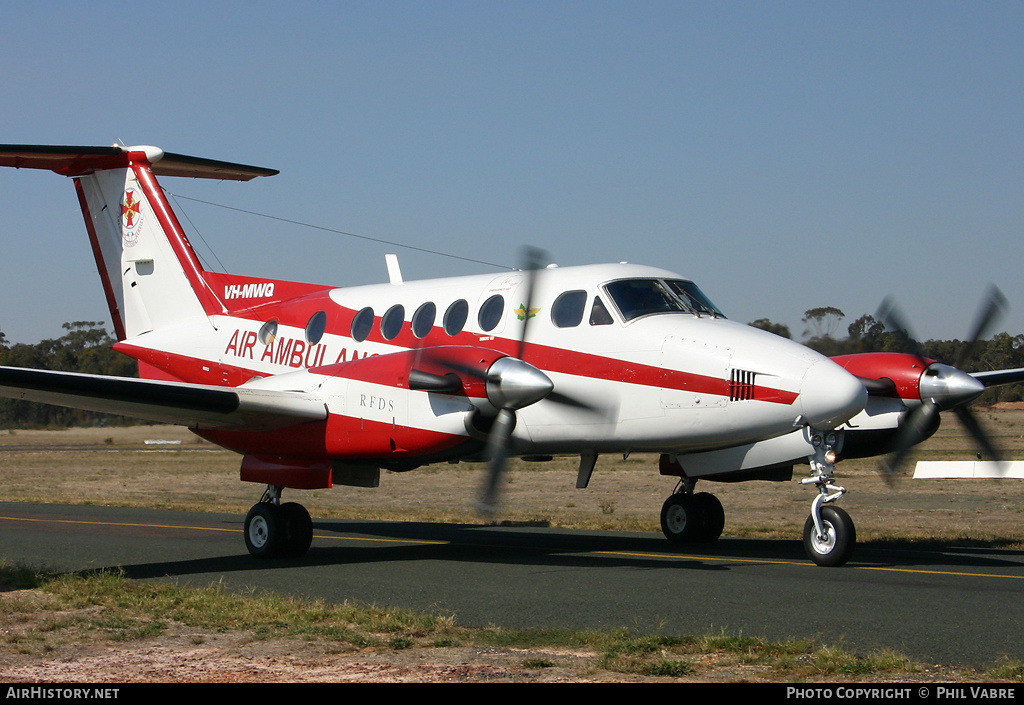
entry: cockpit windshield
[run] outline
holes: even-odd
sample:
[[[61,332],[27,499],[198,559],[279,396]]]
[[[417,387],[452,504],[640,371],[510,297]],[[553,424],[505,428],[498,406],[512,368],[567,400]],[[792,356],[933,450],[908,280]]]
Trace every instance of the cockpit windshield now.
[[[708,315],[716,317],[724,317],[721,313],[699,289],[693,282],[685,280],[673,280],[639,278],[619,280],[608,283],[605,287],[625,321],[647,315],[663,313],[688,313],[694,315]]]
[[[725,317],[721,312],[692,281],[682,280],[666,280],[666,283],[675,294],[689,307],[696,313],[711,315],[717,317]]]

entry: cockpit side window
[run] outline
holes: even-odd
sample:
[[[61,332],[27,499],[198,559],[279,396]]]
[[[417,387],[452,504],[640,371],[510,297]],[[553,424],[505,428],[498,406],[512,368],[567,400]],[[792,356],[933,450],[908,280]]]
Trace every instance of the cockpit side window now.
[[[565,292],[558,296],[551,308],[551,319],[556,327],[565,328],[578,326],[582,320],[587,298],[586,292],[581,290]]]
[[[592,307],[589,320],[590,325],[609,325],[613,323],[613,318],[599,296],[595,296]]]

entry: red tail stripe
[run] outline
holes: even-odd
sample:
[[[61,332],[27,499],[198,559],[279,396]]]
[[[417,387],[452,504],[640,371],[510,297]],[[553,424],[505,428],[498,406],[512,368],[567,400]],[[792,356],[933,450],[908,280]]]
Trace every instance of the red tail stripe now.
[[[210,287],[203,276],[203,269],[180,224],[166,200],[153,175],[150,164],[143,153],[132,152],[132,168],[137,177],[150,205],[160,224],[189,282],[207,315],[223,314],[227,309]]]

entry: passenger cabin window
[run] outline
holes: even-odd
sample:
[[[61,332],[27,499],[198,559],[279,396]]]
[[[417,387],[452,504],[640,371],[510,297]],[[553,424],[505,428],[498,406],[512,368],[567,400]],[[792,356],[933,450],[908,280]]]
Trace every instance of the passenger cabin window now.
[[[436,315],[436,305],[430,301],[421,305],[414,313],[412,319],[412,330],[415,337],[421,339],[430,333],[434,323]]]
[[[589,320],[590,325],[609,325],[613,323],[613,318],[599,296],[595,296],[593,303]]]
[[[492,331],[498,324],[504,311],[504,300],[502,296],[497,294],[492,296],[482,305],[478,314],[478,323],[483,331]]]
[[[373,327],[374,317],[374,310],[370,307],[366,307],[359,311],[352,320],[351,329],[351,336],[354,341],[359,342],[365,341]]]
[[[604,287],[625,321],[652,314],[667,313],[687,313],[695,315],[723,316],[692,282],[680,280],[642,279],[628,279],[608,283]]]
[[[400,332],[404,322],[405,312],[403,305],[394,305],[382,316],[381,323],[381,332],[383,337],[387,340],[393,340]]]
[[[581,323],[586,305],[587,295],[585,291],[579,290],[565,292],[557,297],[551,308],[551,319],[556,327],[563,328],[576,327]]]
[[[311,344],[316,344],[320,342],[325,332],[327,320],[327,314],[323,311],[317,311],[309,320],[305,329],[305,340]]]
[[[276,337],[278,329],[278,322],[275,320],[270,320],[263,324],[259,330],[258,334],[258,338],[261,344],[268,345],[272,343]]]
[[[467,301],[463,300],[457,300],[450,305],[446,311],[443,321],[444,330],[450,336],[455,336],[463,330],[468,318],[468,313],[469,309]]]

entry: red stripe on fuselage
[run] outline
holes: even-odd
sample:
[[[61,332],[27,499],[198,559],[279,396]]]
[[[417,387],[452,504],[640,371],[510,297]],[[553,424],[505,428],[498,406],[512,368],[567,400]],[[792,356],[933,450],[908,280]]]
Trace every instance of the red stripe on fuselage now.
[[[524,357],[526,361],[547,372],[642,386],[686,391],[696,394],[729,395],[729,380],[604,356],[530,343],[526,347]],[[256,376],[266,376],[266,371],[126,345],[117,345],[117,349],[137,359],[142,359],[157,367],[165,369],[177,378],[200,383],[236,386]],[[407,340],[396,339],[394,354],[413,351],[419,348],[465,348],[488,349],[512,356],[518,349],[518,341],[506,339],[479,340],[479,335],[464,332],[451,338],[438,326],[424,338],[416,340],[410,333]],[[313,373],[344,377],[391,386],[406,386],[404,379],[379,373],[386,368],[379,364],[359,365],[364,358],[331,364],[340,353],[335,348],[322,357],[328,365],[310,368]],[[798,397],[797,393],[763,386],[756,386],[752,399],[769,403],[792,405]],[[307,315],[322,309],[315,300],[308,302],[310,310],[288,311],[300,319],[300,326],[293,321],[279,320],[282,324],[301,328]],[[343,329],[347,318],[349,322],[354,312],[341,308],[337,321]],[[478,389],[467,386],[466,393],[472,396],[484,396],[481,384]],[[388,353],[374,353],[370,357],[386,357]],[[299,368],[289,366],[280,372],[292,371]],[[401,347],[402,342],[413,344],[409,348]],[[264,310],[262,315],[267,316],[273,311]],[[425,369],[441,374],[442,370]],[[256,316],[253,320],[268,320]]]

